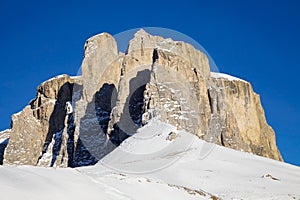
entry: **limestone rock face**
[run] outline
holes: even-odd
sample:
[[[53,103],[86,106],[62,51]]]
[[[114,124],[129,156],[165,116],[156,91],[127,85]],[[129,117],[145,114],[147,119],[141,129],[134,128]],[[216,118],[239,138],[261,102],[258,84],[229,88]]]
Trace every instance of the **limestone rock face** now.
[[[157,114],[161,116],[161,120],[176,126],[181,129],[185,129],[199,136],[207,134],[209,124],[210,114],[209,103],[207,93],[207,88],[209,77],[209,65],[205,55],[188,45],[180,45],[184,50],[179,50],[167,51],[174,45],[174,42],[169,40],[170,47],[165,45],[165,49],[156,49],[157,58],[152,69],[152,77],[149,88],[147,91],[150,101],[147,106],[149,111],[156,110]],[[183,57],[186,53],[184,52],[190,52],[189,56]]]
[[[55,139],[60,137],[60,133],[67,129],[65,105],[67,101],[72,101],[72,91],[74,84],[80,84],[80,77],[74,77],[72,78],[67,75],[62,75],[51,79],[43,83],[38,87],[36,99],[30,102],[28,106],[18,114],[12,116],[11,132],[9,142],[5,151],[3,164],[23,164],[49,166],[61,166],[61,159],[60,161],[54,156],[64,155],[68,155],[67,153],[62,151],[49,148],[55,144]],[[61,145],[61,142],[56,142],[57,146],[66,146],[66,144]],[[62,164],[62,166],[67,166],[66,164]],[[65,139],[68,136],[64,135]]]
[[[212,121],[210,129],[211,134],[205,136],[205,140],[209,140],[209,137],[216,137],[219,144],[231,148],[244,151],[251,152],[255,154],[270,158],[277,160],[283,160],[276,146],[275,134],[272,128],[266,122],[264,111],[261,105],[260,98],[253,90],[249,82],[237,79],[231,80],[223,77],[218,74],[212,73],[211,85],[208,90],[210,99],[212,117]]]
[[[122,74],[119,86],[117,105],[114,110],[107,135],[121,135],[121,140],[126,137],[125,131],[129,135],[134,133],[136,129],[152,117],[160,116],[163,121],[172,124],[181,128],[186,128],[190,131],[198,135],[204,134],[208,128],[208,123],[210,115],[208,105],[208,98],[206,92],[206,87],[210,71],[207,57],[201,52],[190,45],[183,42],[176,42],[171,39],[166,39],[148,34],[143,30],[139,30],[130,42],[126,53],[123,57],[122,68]],[[175,95],[178,101],[174,104]],[[202,113],[200,118],[198,111]],[[191,117],[194,119],[185,120]],[[175,91],[181,91],[181,94]],[[191,111],[195,113],[190,115]],[[144,91],[146,96],[143,96]],[[197,128],[202,126],[202,129]]]
[[[95,93],[101,88],[104,83],[112,83],[118,85],[120,77],[120,65],[117,46],[115,39],[111,35],[107,33],[103,33],[98,35],[97,35],[90,38],[86,41],[84,49],[84,58],[82,64],[82,69],[83,91],[83,97],[87,102],[91,102]]]
[[[109,33],[102,33],[88,39],[85,44],[84,50],[84,58],[82,64],[82,94],[78,95],[78,99],[74,99],[75,111],[75,125],[74,139],[75,143],[74,162],[74,166],[81,166],[94,164],[101,158],[113,149],[110,145],[107,144],[106,132],[108,125],[112,108],[114,105],[121,74],[121,70],[122,56],[119,56],[116,41]]]
[[[42,140],[41,128],[40,123],[34,116],[30,106],[28,106],[20,113],[12,116],[12,126],[9,143],[6,148],[4,155],[4,164],[15,164],[34,165],[37,163],[41,150],[43,141]]]
[[[4,152],[3,164],[25,164],[45,166],[68,167],[74,167],[92,165],[105,156],[140,127],[146,124],[153,118],[158,118],[162,121],[173,125],[180,129],[184,129],[207,141],[238,150],[249,152],[278,160],[283,160],[276,145],[275,134],[271,127],[267,124],[259,97],[253,90],[250,83],[230,76],[218,73],[211,73],[208,59],[206,55],[189,44],[148,34],[144,30],[140,30],[134,35],[125,53],[119,53],[115,39],[106,32],[92,37],[87,40],[84,47],[84,58],[82,64],[82,76],[72,77],[65,75],[58,76],[43,83],[38,87],[36,99],[20,113],[12,117],[12,125],[7,146],[3,146]],[[65,105],[72,106],[72,112],[67,113]]]

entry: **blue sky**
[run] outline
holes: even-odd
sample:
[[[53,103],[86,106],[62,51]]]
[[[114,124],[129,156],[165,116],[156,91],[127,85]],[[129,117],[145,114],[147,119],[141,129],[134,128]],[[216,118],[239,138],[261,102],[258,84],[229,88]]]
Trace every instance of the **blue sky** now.
[[[64,73],[76,76],[83,56],[83,46],[86,39],[95,34],[105,31],[114,34],[133,28],[144,27],[162,27],[172,29],[183,33],[193,38],[207,50],[214,60],[220,71],[237,76],[251,82],[255,91],[260,94],[261,98],[269,124],[273,127],[276,133],[278,146],[286,162],[292,163],[300,166],[300,106],[299,81],[300,71],[299,67],[300,49],[300,5],[299,1],[268,1],[188,1],[131,1],[109,2],[91,1],[71,2],[63,1],[8,1],[0,0],[0,38],[1,42],[0,55],[0,85],[1,89],[0,100],[0,130],[4,129],[9,127],[11,114],[18,112],[35,96],[37,86],[43,81],[56,75]]]

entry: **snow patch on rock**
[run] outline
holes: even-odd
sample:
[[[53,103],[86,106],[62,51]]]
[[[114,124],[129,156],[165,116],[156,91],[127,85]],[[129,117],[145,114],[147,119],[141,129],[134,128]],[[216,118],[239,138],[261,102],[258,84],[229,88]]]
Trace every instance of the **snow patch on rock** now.
[[[244,80],[230,75],[222,73],[216,72],[211,72],[211,77],[215,78],[219,78],[228,79],[230,81],[239,81],[248,82]]]

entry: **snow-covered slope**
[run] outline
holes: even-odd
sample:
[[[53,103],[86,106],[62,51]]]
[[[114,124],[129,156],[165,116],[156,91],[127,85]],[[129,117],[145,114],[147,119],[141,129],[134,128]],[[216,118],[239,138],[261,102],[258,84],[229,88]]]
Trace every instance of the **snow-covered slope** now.
[[[139,130],[136,134],[124,141],[124,143],[104,158],[95,166],[70,169],[43,168],[26,166],[0,166],[0,189],[1,199],[69,199],[150,199],[240,199],[300,199],[300,168],[295,166],[250,154],[229,149],[202,141],[195,136],[184,131],[178,131],[170,125],[155,120]]]

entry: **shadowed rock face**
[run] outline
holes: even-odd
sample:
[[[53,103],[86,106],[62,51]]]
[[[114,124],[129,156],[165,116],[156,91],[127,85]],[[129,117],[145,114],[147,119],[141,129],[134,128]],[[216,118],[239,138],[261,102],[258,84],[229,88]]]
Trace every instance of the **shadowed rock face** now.
[[[231,148],[248,152],[278,160],[282,160],[276,144],[275,134],[271,127],[267,124],[259,96],[254,92],[249,82],[220,75],[216,76],[211,74],[208,60],[205,54],[197,50],[192,46],[183,42],[177,42],[157,36],[152,36],[140,29],[129,43],[128,49],[125,54],[118,54],[116,41],[112,36],[106,33],[97,35],[87,40],[82,65],[82,77],[58,76],[43,83],[38,87],[36,99],[20,113],[12,116],[12,126],[8,144],[1,149],[5,149],[3,164],[24,164],[45,166],[74,167],[90,165],[94,164],[152,118],[159,117],[161,121],[174,125],[179,129],[185,129],[202,139]],[[67,114],[65,108],[66,102],[72,102],[75,112]]]
[[[11,130],[10,129],[6,129],[8,130],[2,131],[0,133],[0,165],[4,164],[3,163],[3,161],[4,151],[7,146],[8,143]]]

